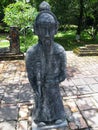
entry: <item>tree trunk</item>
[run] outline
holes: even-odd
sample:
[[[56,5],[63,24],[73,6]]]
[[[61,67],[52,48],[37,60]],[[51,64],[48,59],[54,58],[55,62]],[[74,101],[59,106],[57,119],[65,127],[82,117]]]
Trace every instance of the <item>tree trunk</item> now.
[[[83,0],[79,0],[80,4],[80,15],[78,21],[78,26],[76,35],[76,39],[77,41],[80,40],[81,29],[82,25],[83,13]]]
[[[98,29],[98,25],[96,25],[95,28],[95,32],[93,34],[93,38],[91,39],[95,40],[97,35]]]

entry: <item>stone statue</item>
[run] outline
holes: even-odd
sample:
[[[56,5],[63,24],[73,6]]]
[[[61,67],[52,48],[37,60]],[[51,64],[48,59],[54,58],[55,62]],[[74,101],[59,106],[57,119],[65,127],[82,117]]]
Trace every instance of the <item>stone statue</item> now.
[[[42,2],[40,6],[40,12],[36,18],[34,26],[34,30],[36,35],[38,35],[39,40],[37,44],[33,46],[29,49],[28,50],[26,54],[26,65],[28,76],[28,78],[32,87],[34,91],[35,103],[35,108],[33,114],[34,119],[35,123],[41,126],[49,124],[57,124],[62,123],[65,119],[65,114],[64,107],[62,101],[61,94],[60,96],[59,83],[62,82],[66,77],[66,59],[65,52],[64,48],[60,45],[54,42],[54,36],[57,32],[58,28],[58,22],[56,16],[51,12],[49,4],[45,2]]]

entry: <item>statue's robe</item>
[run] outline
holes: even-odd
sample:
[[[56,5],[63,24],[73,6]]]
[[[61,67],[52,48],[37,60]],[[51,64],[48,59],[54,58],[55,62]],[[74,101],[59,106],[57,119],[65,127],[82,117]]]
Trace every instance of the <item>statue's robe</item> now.
[[[50,51],[43,49],[43,45],[40,43],[37,44],[33,46],[29,49],[28,50],[26,54],[26,65],[28,76],[28,78],[33,89],[35,94],[35,108],[33,117],[34,117],[35,122],[47,122],[45,123],[53,122],[59,119],[65,120],[65,113],[62,101],[62,96],[61,98],[59,87],[59,83],[66,79],[66,57],[64,48],[60,45],[56,43],[52,44],[51,49]],[[39,85],[38,86],[39,80],[41,84]],[[40,92],[42,93],[39,93],[39,89],[40,87]],[[38,77],[39,73],[41,75]]]

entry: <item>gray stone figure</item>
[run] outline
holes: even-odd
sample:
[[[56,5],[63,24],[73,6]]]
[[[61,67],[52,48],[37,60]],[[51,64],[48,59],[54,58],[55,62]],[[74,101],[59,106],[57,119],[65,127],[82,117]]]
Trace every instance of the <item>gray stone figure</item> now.
[[[66,58],[65,51],[63,47],[57,43],[54,42],[54,36],[57,32],[58,28],[58,22],[56,16],[51,12],[49,4],[45,2],[42,2],[40,6],[40,12],[36,18],[34,26],[34,30],[36,35],[38,35],[39,40],[37,44],[33,46],[29,49],[28,50],[26,54],[26,69],[27,67],[28,78],[32,87],[34,91],[35,103],[35,108],[33,114],[34,122],[40,126],[43,126],[49,124],[58,124],[62,123],[65,119],[65,114],[64,107],[62,101],[61,94],[60,96],[59,83],[66,79]]]

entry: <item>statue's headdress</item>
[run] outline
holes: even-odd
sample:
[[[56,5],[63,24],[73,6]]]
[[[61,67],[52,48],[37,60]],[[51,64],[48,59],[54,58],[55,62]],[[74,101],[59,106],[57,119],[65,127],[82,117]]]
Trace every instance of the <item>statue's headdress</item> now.
[[[39,11],[40,11],[35,20],[34,26],[34,30],[35,34],[38,34],[37,30],[38,31],[38,29],[37,29],[39,24],[42,22],[43,22],[43,25],[45,20],[46,22],[52,24],[50,23],[54,23],[55,31],[55,35],[57,33],[58,27],[58,22],[56,17],[51,11],[51,9],[49,3],[48,3],[44,1],[39,5]]]

